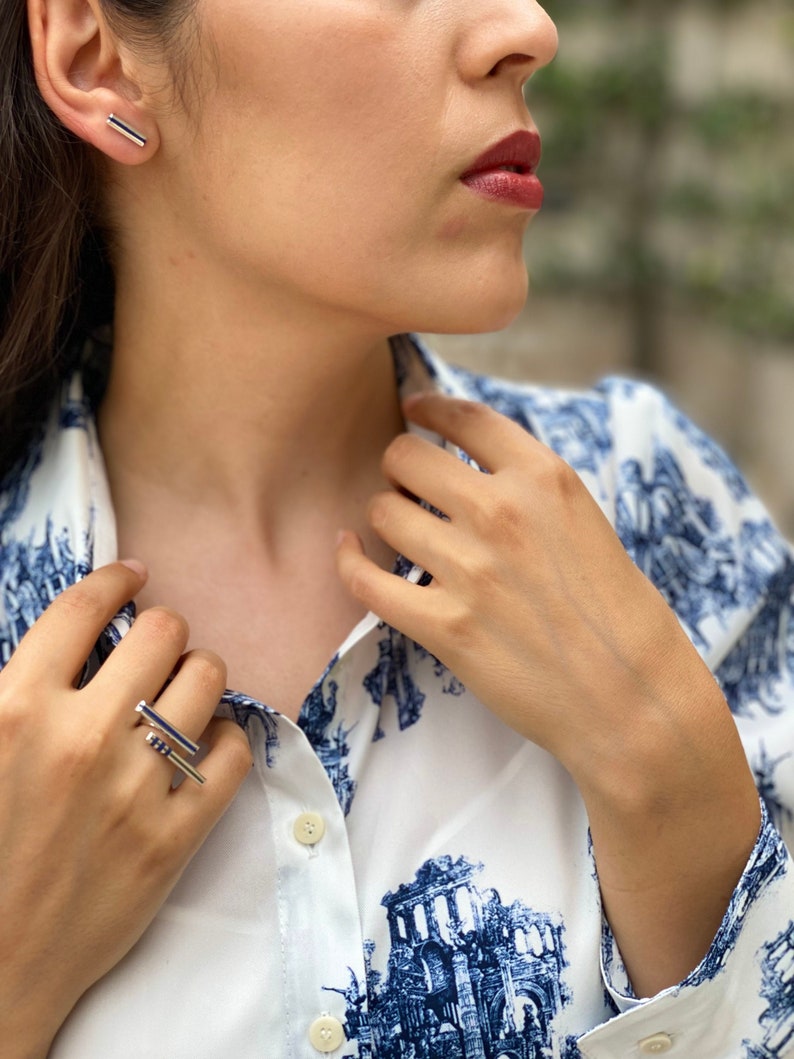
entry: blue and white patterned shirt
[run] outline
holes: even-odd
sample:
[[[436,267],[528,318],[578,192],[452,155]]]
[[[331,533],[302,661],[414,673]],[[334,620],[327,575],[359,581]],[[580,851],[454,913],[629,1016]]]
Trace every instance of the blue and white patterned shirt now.
[[[612,522],[636,564],[657,584],[720,681],[738,724],[766,806],[761,834],[709,953],[684,982],[649,999],[635,999],[602,912],[583,803],[568,774],[553,757],[502,724],[430,653],[370,615],[350,634],[312,690],[295,724],[241,693],[227,692],[221,708],[247,728],[256,762],[239,795],[132,952],[80,1000],[52,1047],[53,1059],[309,1059],[324,1053],[343,1059],[630,1059],[662,1052],[681,1059],[769,1059],[794,1055],[794,869],[781,837],[794,840],[794,562],[788,548],[727,458],[652,388],[612,379],[584,394],[495,381],[450,368],[406,336],[393,342],[398,380],[403,393],[430,387],[484,401],[531,430],[575,467]],[[93,419],[78,378],[0,497],[0,664],[58,591],[117,555],[114,518]],[[100,661],[134,620],[128,606],[107,630],[97,650]],[[421,574],[403,563],[403,577]]]

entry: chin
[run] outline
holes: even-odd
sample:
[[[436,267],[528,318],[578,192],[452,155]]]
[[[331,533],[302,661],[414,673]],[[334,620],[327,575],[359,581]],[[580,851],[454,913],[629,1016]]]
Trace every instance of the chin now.
[[[518,278],[500,285],[462,285],[457,289],[453,298],[438,298],[432,309],[424,316],[420,324],[406,329],[419,332],[443,334],[474,334],[496,332],[507,328],[515,319],[524,307],[528,291],[528,279],[525,267]]]

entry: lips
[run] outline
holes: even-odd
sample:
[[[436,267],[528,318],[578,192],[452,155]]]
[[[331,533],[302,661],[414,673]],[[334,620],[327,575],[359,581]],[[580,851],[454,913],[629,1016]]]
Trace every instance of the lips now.
[[[543,200],[543,188],[535,173],[541,157],[541,142],[538,133],[520,129],[487,149],[460,177],[461,182],[476,194],[491,200],[529,210],[539,210]]]

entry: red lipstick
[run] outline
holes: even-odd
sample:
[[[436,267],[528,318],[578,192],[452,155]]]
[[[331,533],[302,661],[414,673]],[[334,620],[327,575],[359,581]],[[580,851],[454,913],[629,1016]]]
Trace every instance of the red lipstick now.
[[[535,172],[541,158],[541,143],[539,135],[535,132],[521,130],[510,135],[486,150],[459,178],[469,189],[482,197],[527,210],[539,210],[543,201],[543,188]]]

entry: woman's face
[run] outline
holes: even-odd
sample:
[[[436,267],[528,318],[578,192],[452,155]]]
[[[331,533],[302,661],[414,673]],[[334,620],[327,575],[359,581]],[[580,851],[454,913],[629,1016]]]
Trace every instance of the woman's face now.
[[[175,111],[160,119],[162,142],[159,164],[169,175],[161,187],[170,214],[202,257],[275,291],[282,300],[333,308],[356,315],[389,333],[405,330],[474,331],[503,327],[520,308],[527,290],[521,238],[534,210],[509,198],[493,200],[460,179],[486,149],[519,130],[533,129],[521,90],[528,76],[553,58],[557,39],[553,23],[532,0],[199,0],[202,91],[187,119]]]

